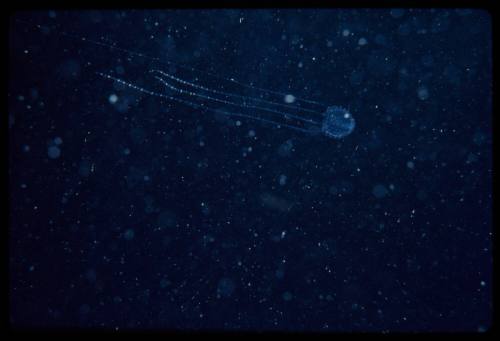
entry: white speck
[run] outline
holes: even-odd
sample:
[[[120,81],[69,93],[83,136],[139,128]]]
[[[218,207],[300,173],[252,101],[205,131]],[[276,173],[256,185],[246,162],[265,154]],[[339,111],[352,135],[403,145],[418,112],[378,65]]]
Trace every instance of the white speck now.
[[[131,152],[129,148],[125,148],[123,151],[124,156],[125,155],[129,155]]]
[[[249,138],[250,137],[254,137],[256,134],[254,130],[250,130],[248,133]]]
[[[485,281],[481,281],[480,284],[482,287],[485,287],[486,285]]]
[[[115,94],[113,94],[109,96],[109,101],[111,104],[115,104],[118,100],[118,96]]]
[[[350,32],[348,29],[344,29],[342,32],[342,35],[345,37],[349,36]]]
[[[414,169],[414,162],[410,161],[407,162],[407,167],[410,169]]]
[[[23,148],[24,153],[25,152],[29,152],[30,150],[30,149],[29,145],[24,145]]]
[[[60,149],[56,146],[50,146],[48,149],[48,154],[49,158],[54,159],[60,158],[59,157],[61,153]]]
[[[285,103],[294,103],[296,99],[292,94],[287,94],[284,98]]]
[[[55,137],[57,138],[54,138],[53,142],[57,145],[61,145],[63,141],[62,140],[60,137]]]
[[[363,46],[367,44],[367,39],[363,37],[358,40],[358,45]]]
[[[298,65],[299,68],[302,68],[303,67],[303,63],[301,62],[299,62]]]
[[[242,122],[238,120],[237,122],[236,120],[236,124],[235,122],[236,126],[241,126]]]

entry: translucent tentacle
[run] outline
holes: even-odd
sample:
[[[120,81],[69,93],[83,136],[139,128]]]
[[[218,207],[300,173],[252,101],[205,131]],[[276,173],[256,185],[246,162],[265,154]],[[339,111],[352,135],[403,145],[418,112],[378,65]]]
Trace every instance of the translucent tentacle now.
[[[187,70],[205,74],[211,77],[224,80],[240,86],[271,94],[282,96],[289,95],[286,93],[267,89],[244,83],[231,78],[224,77],[208,71],[202,70],[196,68],[160,58],[150,56],[146,54],[119,46],[114,42],[108,42],[100,40],[96,40],[79,35],[63,31],[57,31],[56,33],[74,40],[82,42],[86,44],[91,44],[122,52],[130,55],[149,60],[165,65],[170,65]],[[325,108],[329,105],[320,102],[299,97],[295,97],[296,103],[301,102],[319,106]],[[16,21],[25,25],[40,29],[53,30],[49,27],[24,21],[19,19],[15,19]],[[267,101],[275,104],[279,104],[271,101]],[[297,105],[296,108],[301,106]],[[302,108],[303,111],[306,108]]]
[[[115,44],[95,40],[79,36],[65,32],[61,32],[62,35],[88,43],[122,52],[138,57],[151,60],[161,64],[171,65],[188,70],[205,74],[211,77],[224,80],[243,87],[284,97],[289,94],[283,92],[275,91],[243,83],[238,81],[233,78],[227,78],[213,73],[198,69],[178,63],[156,57],[149,56],[143,53],[120,47]],[[329,105],[319,102],[294,96],[296,101],[312,104],[325,108]],[[270,101],[266,101],[275,104],[280,104]],[[308,109],[312,112],[319,112]],[[296,108],[300,106],[291,106]],[[281,105],[285,106],[287,105],[283,104]],[[303,110],[307,108],[302,108]]]
[[[222,95],[227,97],[231,97],[240,98],[247,101],[252,101],[259,102],[291,109],[317,114],[323,114],[323,112],[318,112],[317,110],[313,110],[297,106],[280,103],[266,100],[254,97],[247,96],[235,94],[213,89],[205,87],[201,85],[191,82],[185,80],[177,77],[173,75],[157,69],[154,69],[149,71],[153,73],[158,73],[165,77],[180,83],[184,85],[212,93]]]
[[[307,133],[311,133],[316,132],[317,129],[310,129],[294,126],[271,120],[249,115],[245,114],[232,112],[208,107],[204,105],[174,97],[166,95],[165,94],[152,91],[125,81],[119,78],[106,74],[97,71],[97,74],[107,79],[109,79],[133,89],[138,91],[152,96],[164,98],[173,101],[184,104],[191,107],[198,108],[203,108],[207,110],[229,116],[243,117],[249,119],[264,122],[276,126],[281,127],[285,127],[294,130]]]
[[[206,100],[212,101],[239,107],[256,109],[269,112],[287,117],[291,117],[298,120],[305,122],[314,124],[318,124],[318,122],[314,120],[305,118],[292,114],[271,109],[253,105],[249,104],[243,104],[225,100],[205,95],[192,91],[181,89],[172,85],[159,76],[153,76],[168,88],[182,94],[185,94],[190,96],[202,98]]]

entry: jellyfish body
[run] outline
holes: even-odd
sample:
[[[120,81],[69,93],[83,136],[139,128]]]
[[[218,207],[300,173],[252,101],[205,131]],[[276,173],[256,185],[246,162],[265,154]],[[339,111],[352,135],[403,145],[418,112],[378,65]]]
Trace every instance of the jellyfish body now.
[[[329,106],[324,115],[323,123],[322,127],[322,131],[326,136],[338,139],[342,138],[350,134],[354,130],[355,126],[355,121],[351,114],[345,109],[341,107],[337,106]]]
[[[260,94],[254,97],[244,95],[240,93],[232,93],[204,86],[194,81],[188,81],[174,75],[161,70],[155,69],[149,71],[163,86],[165,91],[154,91],[113,75],[101,72],[95,72],[99,76],[148,95],[162,98],[168,101],[180,103],[187,106],[229,116],[254,120],[280,128],[286,128],[314,135],[321,134],[330,138],[340,139],[352,133],[355,127],[355,121],[351,114],[345,109],[341,107],[328,105],[312,100],[296,97],[292,95],[247,84],[232,79],[219,76],[212,73],[156,57],[152,57],[139,52],[120,47],[107,41],[90,39],[66,32],[59,32],[63,36],[87,44],[91,44],[101,48],[106,48],[126,54],[131,58],[140,58],[150,60],[157,63],[197,72],[201,75],[218,79],[260,92]],[[265,99],[269,96],[280,96],[283,101]],[[48,29],[40,25],[36,25],[37,29]],[[196,80],[203,78],[196,76]],[[17,20],[25,24],[30,24]]]
[[[111,75],[98,72],[98,75],[152,96],[160,97],[170,101],[178,102],[191,107],[203,109],[224,115],[259,121],[279,128],[283,127],[305,133],[316,134],[321,133],[325,136],[337,139],[343,138],[351,133],[355,126],[354,117],[345,109],[338,106],[328,106],[319,102],[293,97],[294,105],[268,100],[261,97],[252,97],[210,88],[178,77],[161,70],[154,69],[149,71],[169,92],[152,91]],[[239,83],[238,84],[263,92],[281,96],[285,99],[292,95],[255,87],[247,84]],[[217,108],[217,104],[235,108],[230,110]],[[327,109],[316,109],[320,106]],[[234,80],[225,79],[234,82]]]

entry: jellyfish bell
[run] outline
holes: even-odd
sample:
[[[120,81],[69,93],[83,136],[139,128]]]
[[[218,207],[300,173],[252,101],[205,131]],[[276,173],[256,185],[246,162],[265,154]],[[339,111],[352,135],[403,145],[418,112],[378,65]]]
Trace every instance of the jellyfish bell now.
[[[324,117],[322,127],[322,131],[326,136],[338,139],[342,138],[350,134],[354,129],[356,124],[354,118],[351,113],[344,108],[337,106],[329,106],[324,113]]]

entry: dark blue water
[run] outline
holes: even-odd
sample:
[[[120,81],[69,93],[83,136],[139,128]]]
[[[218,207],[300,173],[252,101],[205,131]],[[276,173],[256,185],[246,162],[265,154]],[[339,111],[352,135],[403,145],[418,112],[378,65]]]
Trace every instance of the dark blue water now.
[[[11,18],[9,34],[9,319],[15,327],[199,330],[362,331],[485,331],[490,327],[492,310],[492,55],[491,20],[488,12],[462,9],[421,10],[226,10],[21,12]],[[238,96],[236,106],[172,92],[150,75],[155,68],[214,90],[298,106],[297,97],[346,108],[357,122],[354,130],[341,139],[330,139],[306,124],[281,115],[281,123],[296,124],[311,134],[264,122],[270,112],[252,109]],[[193,107],[136,89],[142,89],[199,104]],[[98,74],[114,75],[136,88],[106,79]],[[292,113],[307,115],[302,109],[327,109],[306,104]],[[258,119],[221,114],[221,110],[242,113]],[[261,93],[255,86],[286,94]],[[228,79],[232,78],[254,87],[243,86]]]

